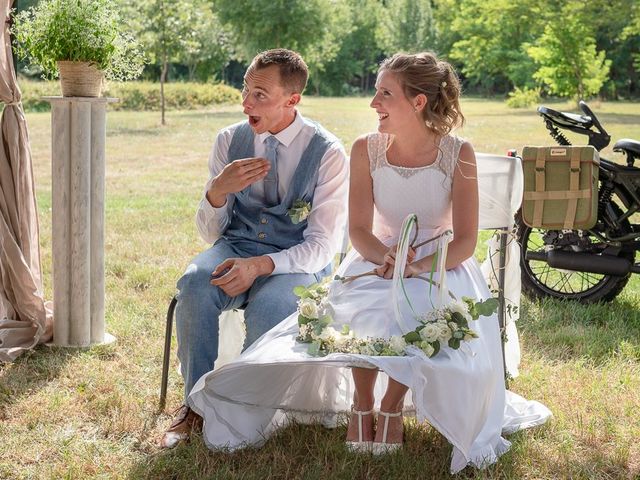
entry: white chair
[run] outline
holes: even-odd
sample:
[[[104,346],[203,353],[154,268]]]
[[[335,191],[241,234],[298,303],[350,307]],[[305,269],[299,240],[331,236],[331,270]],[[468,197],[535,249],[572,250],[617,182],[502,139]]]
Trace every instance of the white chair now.
[[[520,352],[515,321],[518,317],[521,285],[520,274],[520,247],[513,236],[515,214],[520,207],[523,191],[523,173],[520,157],[502,156],[476,153],[479,188],[479,230],[497,230],[498,236],[490,241],[487,258],[482,265],[482,270],[492,290],[496,291],[499,302],[498,319],[503,338],[503,357],[505,369],[509,376],[514,377],[518,375],[518,366],[520,358]]]

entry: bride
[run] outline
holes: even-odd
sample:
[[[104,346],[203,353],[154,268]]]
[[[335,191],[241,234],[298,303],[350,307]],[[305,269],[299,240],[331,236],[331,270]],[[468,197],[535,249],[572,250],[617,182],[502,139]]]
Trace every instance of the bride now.
[[[449,132],[464,121],[459,105],[460,85],[452,66],[427,52],[413,55],[397,54],[381,63],[372,104],[379,118],[378,132],[358,138],[352,147],[349,210],[349,231],[353,248],[337,272],[339,277],[357,277],[351,281],[332,281],[326,298],[336,332],[346,325],[356,338],[399,338],[420,325],[416,312],[426,313],[433,309],[440,286],[459,298],[487,299],[491,297],[473,254],[477,240],[478,218],[478,189],[473,146]],[[340,412],[351,411],[345,444],[352,450],[385,453],[401,447],[403,439],[403,413],[414,413],[419,421],[427,421],[453,444],[452,474],[470,464],[481,468],[496,461],[511,445],[501,434],[544,423],[551,413],[544,406],[505,390],[500,334],[496,314],[469,323],[476,338],[455,349],[445,346],[431,356],[418,348],[407,348],[397,356],[332,353],[321,358],[308,355],[308,345],[300,342],[297,312],[267,333],[235,361],[200,378],[188,398],[192,409],[204,418],[204,440],[210,449],[258,445],[292,418],[300,420],[316,419],[331,426]],[[403,219],[414,213],[419,229],[415,246],[452,230],[453,238],[446,248],[434,241],[415,248],[398,248]],[[441,265],[430,284],[416,277],[429,273],[437,262]],[[396,295],[399,284],[404,295]]]

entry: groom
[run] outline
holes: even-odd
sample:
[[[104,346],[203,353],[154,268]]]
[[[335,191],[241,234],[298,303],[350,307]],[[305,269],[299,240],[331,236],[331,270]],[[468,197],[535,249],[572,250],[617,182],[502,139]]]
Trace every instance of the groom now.
[[[202,238],[213,246],[194,258],[179,281],[176,314],[178,353],[185,385],[185,402],[161,441],[162,447],[172,447],[189,436],[192,430],[201,426],[202,419],[188,407],[186,398],[198,379],[213,368],[218,353],[219,317],[222,311],[243,307],[246,326],[245,348],[273,326],[296,310],[296,298],[292,291],[295,286],[316,282],[329,272],[331,261],[341,242],[346,220],[348,165],[344,150],[337,139],[317,124],[305,119],[297,110],[308,76],[307,65],[295,51],[276,49],[260,53],[253,60],[244,77],[243,110],[247,120],[224,129],[218,133],[209,161],[211,177],[196,214],[196,223]],[[290,211],[294,204],[311,207],[308,217]]]

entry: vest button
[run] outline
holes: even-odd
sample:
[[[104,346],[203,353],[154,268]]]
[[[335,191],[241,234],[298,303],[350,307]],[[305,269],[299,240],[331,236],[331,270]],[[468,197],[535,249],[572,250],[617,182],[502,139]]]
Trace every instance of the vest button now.
[[[260,232],[259,234],[258,232],[258,238],[262,239],[266,238],[266,234],[264,232]]]
[[[268,222],[266,218],[261,218],[260,223],[263,224],[267,224]]]

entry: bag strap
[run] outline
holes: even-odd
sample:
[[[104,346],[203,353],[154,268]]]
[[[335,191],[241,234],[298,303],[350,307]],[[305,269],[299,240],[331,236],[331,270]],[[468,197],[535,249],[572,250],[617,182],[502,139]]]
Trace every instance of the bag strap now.
[[[569,192],[579,192],[580,164],[580,149],[576,148],[571,149],[570,170],[570,181]],[[573,228],[575,220],[577,209],[578,198],[569,197],[564,224],[564,228],[567,229]]]
[[[537,151],[535,166],[535,192],[544,192],[546,183],[545,172],[545,155],[546,149],[540,147]],[[538,225],[542,224],[544,200],[542,199],[534,199],[533,225]]]
[[[592,197],[592,193],[590,189],[582,189],[584,190],[572,191],[559,191],[537,192],[524,192],[523,196],[524,200],[540,201],[547,200],[568,200],[589,199]]]

